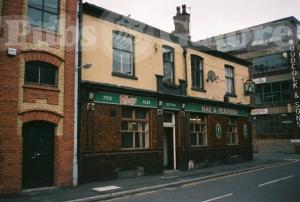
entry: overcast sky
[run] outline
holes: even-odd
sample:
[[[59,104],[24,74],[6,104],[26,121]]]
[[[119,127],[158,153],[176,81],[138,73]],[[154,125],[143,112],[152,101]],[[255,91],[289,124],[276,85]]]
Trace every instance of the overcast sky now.
[[[176,13],[176,6],[186,4],[187,10],[191,15],[191,31],[192,41],[195,41],[206,38],[248,27],[258,24],[286,17],[294,16],[300,21],[300,0],[184,0],[104,0],[88,0],[86,1],[126,16],[130,14],[132,18],[158,28],[168,32],[174,31],[173,17]]]

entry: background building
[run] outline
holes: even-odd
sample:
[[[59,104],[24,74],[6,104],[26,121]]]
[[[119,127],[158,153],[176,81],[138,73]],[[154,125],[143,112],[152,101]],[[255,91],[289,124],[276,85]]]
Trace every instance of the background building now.
[[[1,27],[0,32],[0,104],[1,108],[0,123],[0,195],[16,193],[23,189],[43,187],[72,185],[73,134],[73,112],[75,52],[75,36],[77,0],[53,0],[49,1],[43,0],[36,1],[32,0],[21,0],[15,1],[5,0],[0,2]]]
[[[200,44],[234,55],[252,62],[251,74],[256,85],[256,95],[252,97],[251,102],[256,108],[252,111],[254,127],[253,133],[255,150],[261,152],[278,151],[287,152],[294,152],[294,143],[290,143],[300,138],[300,134],[299,87],[299,49],[300,29],[299,22],[294,16],[258,25],[199,41]]]
[[[237,160],[252,160],[252,148],[251,125],[248,121],[250,98],[244,95],[244,83],[248,78],[248,62],[233,56],[201,46],[194,45],[191,41],[187,40],[189,33],[183,33],[189,29],[174,30],[173,34],[179,34],[182,38],[157,29],[153,27],[86,2],[83,6],[83,42],[82,56],[83,64],[91,63],[93,68],[82,70],[81,96],[80,174],[80,181],[84,182],[123,177],[145,175],[160,173],[165,169],[186,169]],[[182,12],[177,7],[177,14],[174,18],[176,24],[178,19],[190,20],[184,5]]]

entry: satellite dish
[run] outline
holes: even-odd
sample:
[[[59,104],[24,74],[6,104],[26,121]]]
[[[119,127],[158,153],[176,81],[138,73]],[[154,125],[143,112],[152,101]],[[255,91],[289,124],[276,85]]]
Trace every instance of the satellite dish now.
[[[211,70],[209,72],[208,70],[207,77],[207,82],[211,81],[212,83],[218,79],[218,76],[216,76],[215,72]]]

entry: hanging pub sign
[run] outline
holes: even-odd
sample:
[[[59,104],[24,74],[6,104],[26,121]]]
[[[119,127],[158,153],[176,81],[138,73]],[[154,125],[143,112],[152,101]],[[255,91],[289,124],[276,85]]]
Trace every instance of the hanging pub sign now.
[[[255,82],[250,79],[248,79],[244,84],[244,94],[247,95],[253,94],[255,91]]]
[[[297,55],[296,46],[296,42],[292,39],[288,41],[290,46],[289,49],[289,59],[291,71],[292,80],[293,96],[295,107],[295,120],[296,126],[300,128],[300,104],[299,91],[300,87],[298,81],[297,76],[299,73],[299,71],[297,61],[299,55]]]

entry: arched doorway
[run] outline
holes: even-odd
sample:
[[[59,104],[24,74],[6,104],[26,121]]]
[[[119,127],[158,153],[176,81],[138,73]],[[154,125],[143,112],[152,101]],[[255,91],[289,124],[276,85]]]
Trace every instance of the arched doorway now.
[[[43,121],[32,121],[24,124],[22,129],[23,143],[23,155],[22,178],[22,188],[24,189],[28,188],[45,187],[52,186],[53,184],[54,155],[54,145],[55,129],[55,125],[51,123]]]

